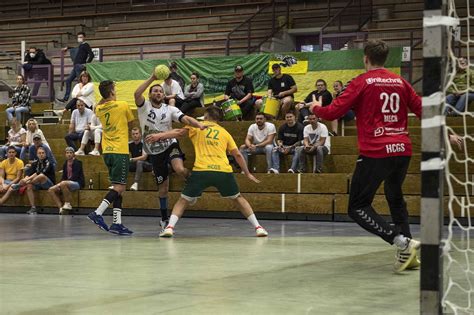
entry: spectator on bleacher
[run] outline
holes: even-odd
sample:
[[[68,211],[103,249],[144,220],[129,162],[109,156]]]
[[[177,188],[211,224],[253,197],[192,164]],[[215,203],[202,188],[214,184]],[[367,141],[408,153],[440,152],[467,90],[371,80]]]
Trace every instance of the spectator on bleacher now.
[[[81,101],[83,100],[79,98],[76,104],[77,108],[72,112],[71,121],[70,121],[68,134],[64,137],[68,146],[72,147],[77,150],[75,143],[76,140],[82,140],[85,131],[88,126],[91,122],[93,114],[92,110],[85,108],[85,102]]]
[[[26,135],[26,140],[20,154],[20,159],[24,161],[26,161],[30,146],[34,145],[33,144],[33,137],[36,133],[37,134],[41,137],[41,140],[42,144],[49,147],[49,145],[42,131],[39,127],[37,122],[35,118],[31,118],[27,121],[26,126],[27,126]]]
[[[307,117],[309,124],[304,127],[303,134],[303,146],[298,148],[301,152],[300,157],[300,172],[305,172],[306,160],[306,156],[309,155],[316,156],[315,163],[313,163],[313,173],[321,173],[323,168],[323,162],[326,155],[330,153],[330,139],[326,125],[322,123],[318,122],[318,119],[314,113],[310,113]]]
[[[27,171],[28,175],[22,179],[18,183],[11,186],[11,190],[16,191],[20,189],[21,187],[26,186],[26,192],[30,205],[30,210],[26,213],[31,214],[36,214],[37,212],[35,202],[34,190],[46,190],[55,184],[55,163],[53,163],[47,155],[45,148],[39,146],[37,153],[38,158],[32,163],[30,168]]]
[[[310,105],[313,99],[313,94],[317,99],[322,98],[322,102],[323,106],[329,105],[332,101],[332,97],[331,93],[327,89],[326,81],[322,79],[318,79],[315,84],[316,90],[314,90],[308,94],[303,103],[299,103],[296,108],[299,108],[299,121],[302,123],[307,123],[307,118],[310,113],[309,109],[309,105]]]
[[[71,91],[72,83],[74,79],[80,76],[81,72],[85,70],[86,63],[92,62],[94,55],[90,46],[85,40],[86,36],[85,32],[77,32],[77,40],[79,44],[75,51],[75,55],[73,61],[73,68],[71,72],[65,82],[66,84],[66,90],[63,99],[56,99],[61,102],[66,102],[69,98]],[[71,47],[65,47],[61,51],[66,52]]]
[[[342,120],[346,122],[349,121],[354,120],[355,116],[355,112],[351,109],[342,117],[338,120],[333,120],[331,123],[331,130],[336,131],[338,130],[338,126],[339,120]],[[343,85],[342,81],[338,80],[333,83],[334,94],[333,92],[333,100],[340,96],[344,91],[345,90],[345,86]],[[332,131],[333,136],[337,136],[337,132],[335,135]],[[349,80],[348,85],[350,82]]]
[[[129,151],[131,155],[129,170],[131,172],[135,172],[134,181],[130,188],[133,192],[138,190],[138,184],[142,176],[143,172],[152,172],[152,165],[150,161],[149,157],[143,150],[143,143],[141,131],[139,127],[133,127],[131,133],[132,141],[129,142]]]
[[[74,154],[79,155],[85,155],[85,147],[89,141],[94,141],[94,149],[88,154],[90,155],[99,156],[100,154],[99,148],[100,148],[102,133],[103,132],[102,125],[100,121],[94,113],[92,113],[92,117],[90,123],[86,125],[79,150]]]
[[[65,150],[65,154],[66,160],[63,165],[61,181],[57,184],[49,188],[48,192],[59,209],[59,214],[64,214],[68,210],[72,210],[71,200],[72,200],[71,192],[84,188],[85,182],[83,169],[81,161],[75,158],[74,149],[71,147],[67,147]],[[64,200],[64,204],[62,204],[59,194],[62,193]]]
[[[91,76],[87,71],[83,71],[79,77],[79,81],[74,87],[71,94],[72,98],[66,105],[63,111],[63,115],[67,110],[74,111],[77,107],[77,100],[80,99],[84,102],[87,108],[92,110],[92,109],[95,104],[94,84],[91,81]]]
[[[199,73],[193,72],[190,77],[191,83],[187,85],[184,90],[184,96],[185,98],[183,103],[178,107],[184,114],[188,114],[190,112],[195,108],[204,106],[204,88],[203,84],[199,82]]]
[[[23,161],[22,161],[16,157],[16,149],[13,147],[8,147],[7,154],[8,158],[4,160],[0,163],[0,193],[5,193],[0,200],[0,205],[4,203],[8,198],[12,191],[8,192],[10,189],[11,185],[18,183],[22,177],[23,173],[24,165]]]
[[[303,136],[303,132],[304,126],[300,123],[296,121],[296,116],[295,111],[291,110],[286,113],[285,117],[286,123],[281,126],[278,131],[278,135],[277,146],[274,150],[272,154],[272,162],[273,166],[270,170],[269,169],[270,173],[274,173],[278,174],[280,167],[280,155],[293,155],[292,161],[290,169],[288,169],[288,173],[294,173],[298,170],[299,156],[302,150],[297,150],[297,147],[302,145]]]
[[[43,148],[49,160],[53,162],[56,166],[57,163],[55,158],[51,150],[48,145],[46,145],[42,142],[42,138],[40,134],[38,133],[37,133],[33,135],[33,143],[29,148],[28,158],[29,160],[29,164],[33,163],[34,161],[38,159],[37,153],[38,149]]]
[[[7,118],[10,123],[14,114],[17,120],[21,123],[22,113],[29,113],[31,108],[31,91],[29,87],[26,83],[25,79],[23,75],[19,74],[16,79],[17,86],[14,89],[11,105],[6,109]]]
[[[23,69],[25,70],[25,74],[28,79],[32,79],[36,81],[48,80],[48,75],[49,69],[46,68],[42,69],[37,69],[33,71],[34,65],[46,65],[51,64],[50,60],[46,58],[45,54],[42,50],[35,47],[30,47],[24,58]],[[32,95],[35,96],[37,95],[41,84],[41,82],[35,82],[32,92]]]
[[[468,71],[469,64],[466,58],[459,58],[455,76],[454,77],[451,85],[448,87],[446,99],[446,114],[451,115],[457,115],[464,112],[467,104],[470,102],[474,101],[474,88],[471,87],[474,81],[474,67],[471,67],[470,71]]]
[[[272,97],[276,98],[280,100],[280,117],[286,117],[286,113],[293,108],[294,95],[297,91],[297,86],[292,76],[287,74],[282,74],[280,64],[276,63],[272,65],[272,69],[274,73],[268,84],[268,89],[267,93],[268,97]],[[255,104],[256,104],[257,109],[260,109],[262,105],[262,100],[257,100]]]
[[[178,82],[171,78],[171,75],[163,82],[162,87],[164,91],[165,97],[165,103],[171,106],[181,107],[185,97],[183,91]]]
[[[243,119],[249,119],[249,117],[252,113],[254,106],[255,100],[253,96],[254,88],[252,79],[244,75],[244,68],[240,65],[236,65],[234,69],[234,78],[229,81],[224,94],[224,98],[227,102],[228,99],[234,99],[237,103],[241,109]]]
[[[170,75],[172,79],[178,82],[182,90],[184,91],[185,87],[185,82],[183,78],[177,73],[178,67],[177,63],[173,61],[173,62],[170,63],[169,67],[170,71]]]
[[[20,122],[15,118],[13,118],[10,123],[10,127],[7,138],[8,140],[5,145],[0,147],[0,161],[6,158],[8,147],[14,147],[17,152],[18,157],[20,155],[22,148],[26,142],[26,130],[22,127]]]
[[[250,125],[245,139],[245,143],[239,148],[248,166],[248,156],[251,155],[266,154],[267,169],[268,173],[274,167],[279,167],[276,165],[272,165],[272,154],[274,146],[274,141],[276,133],[276,129],[274,124],[266,121],[266,116],[260,112],[256,114],[256,115],[254,124]]]

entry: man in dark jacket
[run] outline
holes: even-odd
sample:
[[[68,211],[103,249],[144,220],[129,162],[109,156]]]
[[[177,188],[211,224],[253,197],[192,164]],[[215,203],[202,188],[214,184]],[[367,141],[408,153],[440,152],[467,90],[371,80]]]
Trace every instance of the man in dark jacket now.
[[[51,63],[42,50],[35,47],[30,47],[26,53],[24,59],[23,68],[25,71],[25,77],[30,80],[37,81],[47,81],[49,72],[52,76],[52,68],[37,68],[33,65],[50,65]],[[33,97],[37,95],[41,84],[41,82],[35,82],[32,92]]]
[[[71,147],[66,147],[65,152],[66,160],[63,165],[63,169],[61,181],[57,184],[49,188],[48,192],[59,209],[59,214],[64,214],[65,211],[72,210],[71,201],[71,192],[84,188],[85,183],[82,162],[76,159],[75,158],[74,149]],[[64,197],[64,206],[61,202],[59,195],[61,191]]]
[[[90,46],[85,40],[86,34],[83,32],[77,32],[77,41],[80,45],[76,48],[72,49],[71,54],[73,57],[73,68],[71,72],[65,82],[66,84],[66,90],[63,99],[56,99],[61,102],[66,102],[69,98],[71,91],[72,83],[75,78],[79,78],[80,74],[85,68],[86,63],[90,63],[94,59],[94,55]],[[65,47],[61,50],[65,52],[71,47]]]

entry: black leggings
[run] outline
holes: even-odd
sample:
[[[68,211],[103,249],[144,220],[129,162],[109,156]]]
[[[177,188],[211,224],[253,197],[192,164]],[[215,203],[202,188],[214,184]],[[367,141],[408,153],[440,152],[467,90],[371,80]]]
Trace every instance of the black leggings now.
[[[348,213],[350,217],[362,227],[371,233],[379,236],[387,242],[393,244],[394,237],[401,233],[405,236],[411,238],[410,228],[408,222],[408,213],[402,190],[402,185],[407,172],[410,160],[410,156],[401,156],[382,158],[370,158],[363,156],[359,156],[351,182]],[[390,225],[378,214],[375,211],[371,204],[378,189],[382,182],[385,182],[384,187],[385,196],[389,206],[392,219],[395,226]]]
[[[177,103],[177,107],[185,114],[186,114],[192,111],[194,108],[201,107],[200,99],[189,99],[191,100],[186,100],[184,101],[180,104]]]

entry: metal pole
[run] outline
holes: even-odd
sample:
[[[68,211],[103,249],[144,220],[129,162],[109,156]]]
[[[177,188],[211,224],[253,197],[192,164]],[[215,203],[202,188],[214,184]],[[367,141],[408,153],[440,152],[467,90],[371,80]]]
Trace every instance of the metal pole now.
[[[272,35],[275,31],[275,26],[276,20],[275,22],[276,17],[275,12],[275,0],[273,0],[272,3]]]
[[[182,44],[181,49],[181,58],[184,59],[185,57],[185,44]]]
[[[410,33],[410,56],[409,67],[410,65],[409,74],[409,81],[411,84],[413,77],[413,52],[412,52],[414,48],[413,45],[414,39],[414,35],[412,30]]]
[[[442,21],[441,17],[446,15],[446,2],[442,0],[425,0],[423,39],[423,55],[424,59],[423,70],[423,95],[421,177],[422,181],[421,202],[421,244],[420,301],[420,314],[442,314],[443,278],[443,265],[441,239],[442,239],[443,211],[444,158],[443,153],[444,148],[443,121],[442,105],[444,101],[443,89],[446,60],[446,26],[440,24],[427,27],[424,22],[431,19],[435,21]]]
[[[143,60],[144,59],[144,55],[143,46],[141,46],[140,49],[140,60]]]
[[[226,41],[225,54],[227,56],[229,56],[230,50],[230,36],[228,36]]]
[[[63,0],[61,0],[60,3],[60,15],[63,16],[64,15]]]
[[[287,29],[290,29],[290,11],[289,0],[287,0],[286,5],[286,17]]]
[[[64,83],[64,56],[65,52],[61,50],[60,57],[60,75],[61,87],[61,91],[63,91]]]
[[[28,18],[29,17],[31,17],[30,6],[31,6],[30,1],[32,0],[28,0],[27,5]]]

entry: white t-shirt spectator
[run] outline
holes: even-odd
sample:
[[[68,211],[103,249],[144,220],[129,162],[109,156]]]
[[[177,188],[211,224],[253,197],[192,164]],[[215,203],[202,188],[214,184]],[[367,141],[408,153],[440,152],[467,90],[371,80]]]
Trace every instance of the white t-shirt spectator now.
[[[85,103],[88,108],[92,108],[95,103],[95,101],[94,86],[92,82],[90,82],[85,85],[81,87],[82,84],[79,83],[75,85],[71,93],[71,94],[73,98],[77,98],[78,96],[79,91],[81,93],[82,99]]]
[[[8,132],[8,139],[9,145],[19,145],[21,142],[21,138],[23,134],[26,134],[26,130],[23,128],[21,128],[17,131],[16,131],[11,128],[10,128]]]
[[[310,144],[315,144],[321,137],[325,137],[326,138],[324,146],[328,148],[329,154],[330,152],[330,139],[326,125],[319,123],[318,122],[316,130],[315,128],[314,130],[311,124],[309,124],[304,128],[303,132],[303,136],[304,138],[308,138]]]
[[[176,96],[182,100],[184,100],[185,99],[184,94],[178,82],[174,80],[171,80],[171,85],[166,84],[166,80],[165,83],[164,81],[162,85],[164,92],[165,96],[176,94]]]
[[[33,143],[33,135],[38,134],[40,135],[42,140],[42,144],[48,146],[49,148],[49,145],[41,129],[37,128],[36,130],[32,132],[29,130],[27,130],[26,135],[26,142],[28,145],[32,145]]]
[[[264,141],[268,135],[275,134],[276,134],[276,129],[274,124],[273,123],[265,122],[264,128],[261,131],[258,127],[256,123],[252,124],[249,128],[247,134],[253,137],[253,144],[258,144]]]
[[[84,108],[84,112],[81,116],[78,109],[75,109],[72,113],[71,119],[71,123],[74,123],[75,127],[75,132],[79,133],[83,132],[86,126],[92,121],[93,111],[87,108]]]

